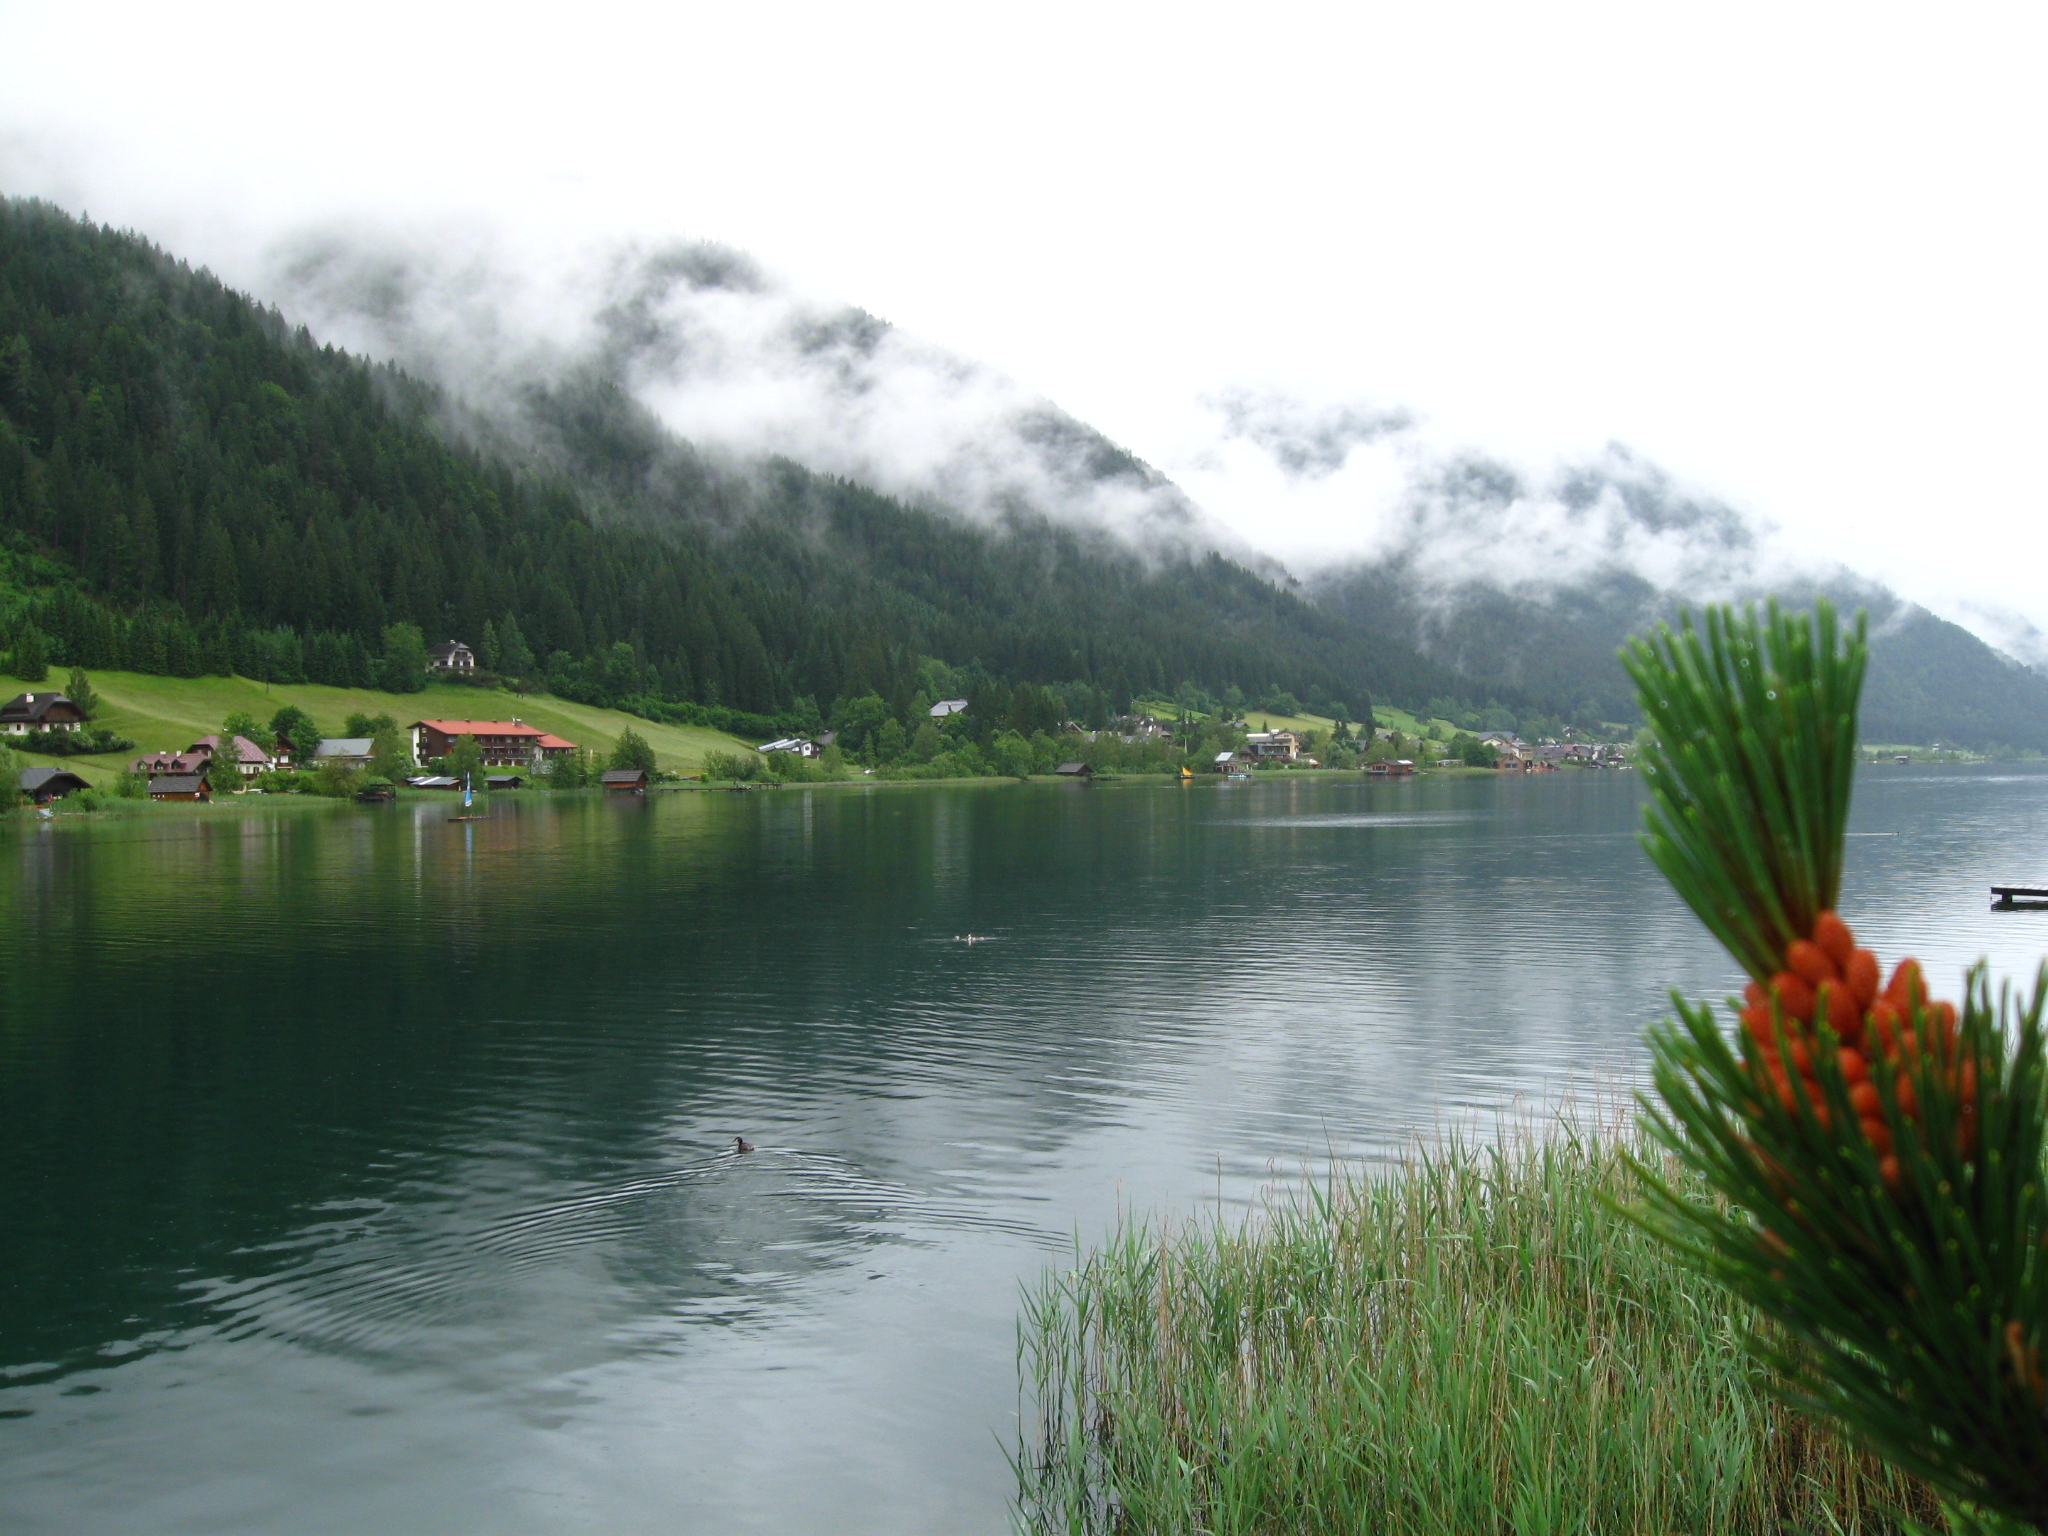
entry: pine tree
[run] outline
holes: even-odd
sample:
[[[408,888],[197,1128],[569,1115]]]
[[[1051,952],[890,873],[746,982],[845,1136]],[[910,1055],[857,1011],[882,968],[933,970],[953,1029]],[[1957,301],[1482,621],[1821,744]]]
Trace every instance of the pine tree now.
[[[25,682],[39,683],[47,679],[48,672],[48,647],[44,636],[32,621],[26,621],[18,633],[11,659],[11,669],[16,677]]]
[[[100,701],[92,687],[85,670],[74,666],[70,671],[65,695],[77,706],[87,721],[92,720],[98,711]]]

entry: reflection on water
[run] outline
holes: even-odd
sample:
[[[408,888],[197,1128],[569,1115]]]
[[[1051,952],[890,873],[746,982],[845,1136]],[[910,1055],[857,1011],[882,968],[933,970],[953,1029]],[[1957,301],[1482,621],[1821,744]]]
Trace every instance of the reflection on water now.
[[[1507,781],[841,790],[495,802],[489,821],[452,825],[440,805],[17,827],[0,834],[0,910],[14,945],[0,976],[0,1222],[10,1253],[0,1292],[0,1529],[38,1532],[1003,1531],[1017,1284],[1132,1204],[1245,1203],[1262,1185],[1540,1096],[1625,1080],[1667,985],[1718,995],[1736,980],[1636,850],[1640,787],[1623,774]],[[2048,879],[2048,774],[1884,768],[1861,782],[1846,915],[1881,952],[1918,951],[1941,977],[1980,952],[2021,973],[2048,947],[2048,920],[1987,912],[1988,883]]]

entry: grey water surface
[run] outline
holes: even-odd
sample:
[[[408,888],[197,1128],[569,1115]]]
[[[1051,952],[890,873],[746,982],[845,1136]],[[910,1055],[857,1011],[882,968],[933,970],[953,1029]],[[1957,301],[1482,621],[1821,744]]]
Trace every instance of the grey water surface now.
[[[499,796],[487,821],[452,825],[442,804],[6,826],[0,847],[0,1531],[86,1533],[1000,1533],[1008,1528],[1018,1286],[1106,1227],[1118,1209],[1244,1211],[1272,1185],[1568,1096],[1593,1105],[1628,1082],[1668,986],[1720,996],[1737,978],[1637,850],[1641,786],[1625,773],[1493,780],[855,788],[617,799]],[[1844,912],[1881,954],[1919,953],[1947,991],[1969,958],[2028,975],[2048,946],[2048,916],[1988,912],[1989,882],[2048,881],[2048,772],[1883,767],[1860,779]]]

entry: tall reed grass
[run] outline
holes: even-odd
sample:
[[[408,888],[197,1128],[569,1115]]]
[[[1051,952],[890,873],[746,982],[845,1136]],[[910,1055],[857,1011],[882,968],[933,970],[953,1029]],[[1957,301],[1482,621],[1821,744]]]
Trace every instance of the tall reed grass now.
[[[1020,1523],[1031,1532],[1259,1533],[1680,1533],[1889,1532],[1935,1511],[1925,1490],[1775,1404],[1738,1344],[1754,1317],[1612,1209],[1635,1195],[1618,1141],[1571,1129],[1417,1150],[1389,1172],[1349,1174],[1273,1202],[1240,1225],[1207,1218],[1170,1225],[1129,1216],[1102,1247],[1028,1291],[1018,1337],[1030,1437],[1017,1453]]]

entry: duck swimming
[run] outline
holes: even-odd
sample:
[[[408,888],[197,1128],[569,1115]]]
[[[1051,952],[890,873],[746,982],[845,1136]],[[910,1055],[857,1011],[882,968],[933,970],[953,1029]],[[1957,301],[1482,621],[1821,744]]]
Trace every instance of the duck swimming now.
[[[740,1136],[735,1136],[735,1145],[734,1150],[736,1154],[753,1152],[756,1146]]]

